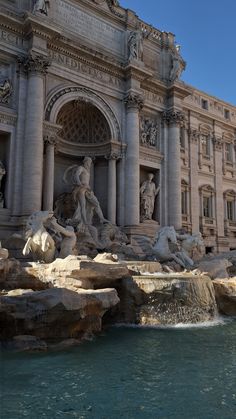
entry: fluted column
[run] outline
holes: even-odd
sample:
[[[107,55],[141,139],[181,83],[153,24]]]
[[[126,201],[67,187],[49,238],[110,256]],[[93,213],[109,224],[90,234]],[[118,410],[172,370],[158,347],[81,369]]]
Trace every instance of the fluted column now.
[[[108,219],[112,224],[116,224],[116,202],[117,204],[116,197],[117,196],[116,189],[116,162],[118,158],[118,155],[114,154],[110,154],[112,155],[107,156],[108,162],[108,211],[107,215]]]
[[[15,155],[15,165],[14,180],[13,191],[14,191],[12,199],[13,199],[12,212],[13,216],[18,216],[21,214],[22,202],[22,195],[23,187],[22,176],[24,164],[24,141],[25,119],[25,112],[27,96],[27,74],[20,68],[18,71],[18,84],[19,88],[18,93],[18,112],[16,132]]]
[[[180,229],[182,226],[181,201],[181,170],[180,147],[180,125],[184,120],[184,116],[182,112],[171,110],[163,113],[163,118],[168,126],[168,215],[169,213],[168,222],[169,225],[173,225],[176,229]]]
[[[23,187],[23,196],[22,209],[23,215],[28,215],[35,211],[41,210],[42,200],[43,159],[43,120],[44,98],[44,76],[49,65],[48,60],[41,56],[33,56],[32,55],[22,59],[21,64],[28,74],[28,85],[26,109],[25,131],[24,156]]]
[[[125,206],[125,225],[138,225],[140,220],[140,200],[139,193],[140,183],[139,154],[139,111],[143,105],[143,100],[141,96],[134,93],[130,93],[126,96],[125,101],[127,108],[127,119],[126,135],[127,139],[126,164],[126,183]]]

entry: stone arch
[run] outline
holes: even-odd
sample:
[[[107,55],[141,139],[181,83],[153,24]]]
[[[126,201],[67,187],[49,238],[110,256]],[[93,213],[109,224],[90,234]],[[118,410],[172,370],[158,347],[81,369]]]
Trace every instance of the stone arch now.
[[[103,98],[87,88],[83,87],[75,86],[69,86],[67,87],[61,87],[52,93],[48,99],[45,110],[45,119],[51,123],[56,124],[58,114],[62,107],[66,104],[72,101],[81,101],[90,103],[99,109],[106,119],[110,129],[111,135],[111,140],[116,141],[121,141],[121,133],[119,124],[117,119],[112,109]]]

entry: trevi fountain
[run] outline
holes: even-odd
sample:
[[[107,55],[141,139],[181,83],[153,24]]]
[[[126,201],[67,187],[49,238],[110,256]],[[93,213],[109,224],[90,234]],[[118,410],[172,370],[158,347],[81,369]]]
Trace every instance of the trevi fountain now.
[[[236,407],[235,377],[236,373],[236,262],[235,155],[222,160],[222,153],[233,153],[235,140],[226,117],[228,109],[219,115],[220,103],[212,111],[214,118],[214,133],[201,114],[209,109],[198,109],[200,93],[181,82],[180,77],[186,65],[172,34],[160,31],[140,20],[135,13],[120,6],[119,1],[101,0],[58,0],[48,1],[13,0],[0,2],[3,27],[0,37],[6,46],[0,58],[0,360],[0,419],[87,418],[101,419],[130,418],[171,418],[234,419]],[[212,97],[206,96],[203,100],[211,105]]]

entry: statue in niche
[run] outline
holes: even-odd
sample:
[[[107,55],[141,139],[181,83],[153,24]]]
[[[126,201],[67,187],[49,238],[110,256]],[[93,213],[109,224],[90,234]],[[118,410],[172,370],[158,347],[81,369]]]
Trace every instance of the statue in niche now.
[[[35,0],[35,1],[33,9],[33,13],[39,12],[46,15],[48,14],[48,10],[50,6],[50,0]]]
[[[178,79],[179,79],[182,73],[185,68],[185,64],[181,57],[180,52],[180,46],[176,44],[174,52],[173,50],[171,56],[171,66],[169,79],[172,83],[173,82]]]
[[[11,82],[7,79],[3,81],[5,82],[1,82],[0,87],[0,103],[4,103],[8,104],[10,99],[10,97],[12,94],[13,90]]]
[[[153,215],[155,200],[158,193],[159,193],[160,187],[156,187],[155,183],[153,181],[154,176],[153,172],[148,174],[148,179],[142,183],[141,187],[140,188],[140,199],[141,197],[140,208],[141,212],[140,216],[141,222],[143,222],[147,220],[151,220]]]
[[[103,215],[100,205],[90,186],[90,172],[92,160],[90,157],[85,157],[82,165],[73,165],[67,168],[62,179],[67,183],[72,183],[74,186],[72,193],[73,199],[76,204],[76,208],[71,221],[69,222],[75,223],[83,228],[83,226],[88,225],[92,225],[93,216],[96,214],[101,224],[107,222]],[[69,175],[71,179],[71,182],[69,180]]]
[[[131,31],[128,40],[128,57],[129,61],[132,61],[134,59],[138,60],[142,60],[143,58],[143,35],[141,30],[137,30],[137,31]]]

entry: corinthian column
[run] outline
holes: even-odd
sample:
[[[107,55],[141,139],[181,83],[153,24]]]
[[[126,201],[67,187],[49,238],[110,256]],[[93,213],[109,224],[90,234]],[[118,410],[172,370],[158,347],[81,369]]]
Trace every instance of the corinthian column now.
[[[116,162],[119,158],[117,154],[112,153],[111,155],[107,156],[108,162],[108,213],[107,215],[108,219],[112,224],[116,224],[116,195],[117,197],[116,190]]]
[[[168,126],[168,224],[173,225],[176,229],[180,229],[182,226],[181,201],[181,170],[180,147],[180,125],[184,120],[184,116],[181,112],[172,110],[163,113],[163,118],[165,122]]]
[[[140,197],[139,190],[140,186],[139,159],[139,111],[143,105],[143,98],[139,95],[131,92],[126,96],[125,101],[127,108],[127,119],[126,135],[127,139],[126,164],[126,181],[125,208],[125,225],[139,225],[140,209],[139,210],[140,203]]]
[[[214,152],[215,170],[215,181],[216,203],[215,208],[216,212],[216,216],[217,232],[218,238],[223,237],[224,237],[224,213],[223,190],[223,186],[222,175],[223,171],[222,162],[222,151],[223,145],[222,138],[214,136],[213,139]]]
[[[44,57],[31,55],[21,60],[21,65],[28,74],[28,83],[27,98],[25,118],[25,132],[24,155],[23,189],[22,211],[23,215],[28,215],[35,211],[41,210],[42,196],[43,158],[43,120],[44,98],[44,76],[50,63]]]
[[[44,128],[44,132],[43,136],[45,147],[44,173],[43,186],[43,210],[53,210],[54,186],[54,165],[55,147],[58,141],[57,133],[61,128],[61,126],[52,126],[46,125]]]

